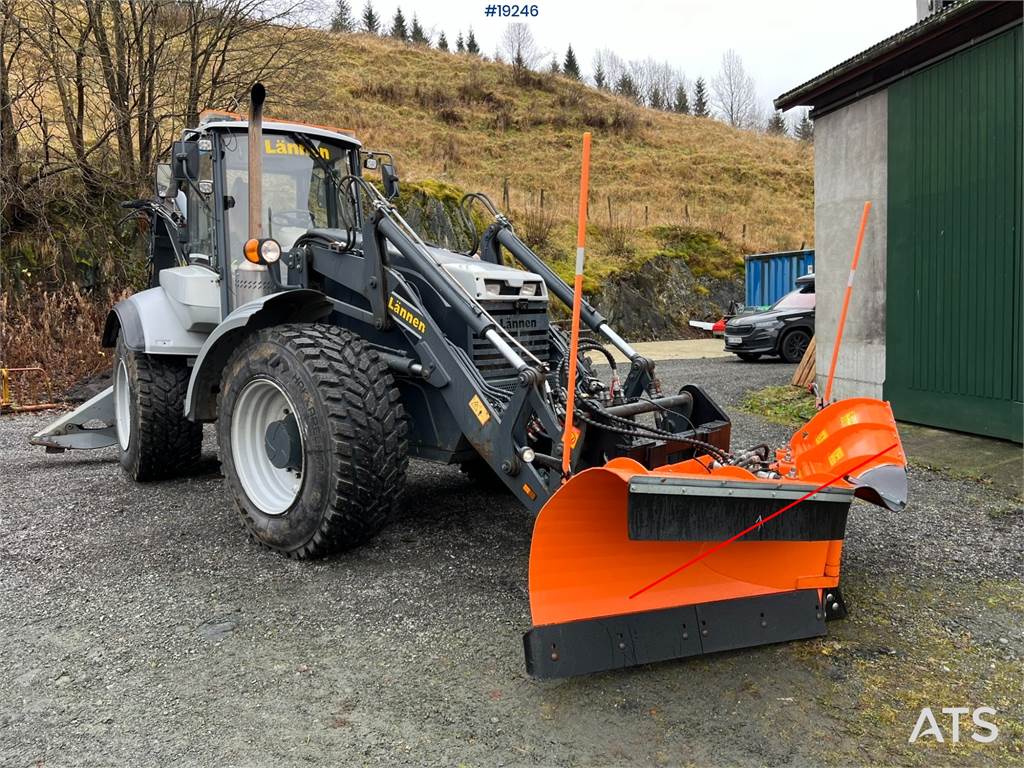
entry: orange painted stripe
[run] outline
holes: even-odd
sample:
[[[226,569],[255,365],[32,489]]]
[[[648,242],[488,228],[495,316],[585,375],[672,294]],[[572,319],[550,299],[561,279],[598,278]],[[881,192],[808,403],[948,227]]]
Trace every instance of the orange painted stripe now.
[[[589,192],[589,169],[591,145],[591,133],[587,132],[583,134],[583,152],[580,185],[580,192],[578,212],[577,248],[585,248],[587,212],[587,204]]]

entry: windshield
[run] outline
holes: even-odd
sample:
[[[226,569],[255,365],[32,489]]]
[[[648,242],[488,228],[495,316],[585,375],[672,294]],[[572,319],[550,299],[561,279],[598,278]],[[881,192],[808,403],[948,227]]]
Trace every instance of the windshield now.
[[[311,228],[344,228],[355,225],[352,202],[338,192],[328,173],[288,134],[266,132],[263,136],[263,234],[278,241],[286,253],[301,235]],[[248,236],[248,139],[245,133],[226,133],[224,137],[226,194],[234,198],[234,205],[225,212],[227,228],[227,249],[233,269],[242,258],[242,247]],[[332,167],[340,179],[349,173],[349,149],[329,141],[309,136],[310,141],[328,166]]]
[[[813,309],[815,306],[815,295],[813,285],[809,285],[788,293],[772,305],[771,309]]]

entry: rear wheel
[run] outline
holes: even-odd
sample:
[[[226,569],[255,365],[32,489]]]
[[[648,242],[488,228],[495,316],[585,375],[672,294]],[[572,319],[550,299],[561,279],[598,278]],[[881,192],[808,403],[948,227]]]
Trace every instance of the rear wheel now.
[[[191,372],[184,359],[154,356],[128,349],[121,335],[116,345],[113,375],[115,418],[121,465],[134,480],[143,481],[167,479],[193,472],[201,458],[202,426],[187,419],[184,414],[184,404]]]
[[[794,329],[786,334],[783,338],[780,345],[780,355],[785,362],[789,363],[797,363],[801,361],[810,341],[810,334],[806,331],[802,329]]]
[[[363,543],[388,522],[398,507],[408,464],[405,417],[398,390],[389,369],[359,337],[338,327],[316,324],[294,324],[259,330],[237,349],[225,367],[219,399],[218,434],[225,477],[249,535],[265,546],[294,558],[318,557]]]

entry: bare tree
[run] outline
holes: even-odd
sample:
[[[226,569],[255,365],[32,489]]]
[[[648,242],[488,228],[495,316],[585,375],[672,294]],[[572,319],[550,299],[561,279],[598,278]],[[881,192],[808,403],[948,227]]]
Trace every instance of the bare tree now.
[[[139,3],[120,0],[85,0],[80,4],[3,0],[3,40],[12,41],[21,50],[22,70],[38,66],[47,85],[45,94],[7,96],[2,101],[12,113],[34,115],[18,133],[36,148],[32,167],[20,180],[23,189],[53,175],[75,171],[88,186],[126,183],[133,186],[148,175],[159,152],[182,123],[195,124],[202,107],[237,105],[255,79],[285,78],[299,71],[319,37],[295,32],[288,24],[299,5],[276,0],[149,0]],[[4,149],[14,153],[16,144]]]
[[[504,60],[511,64],[513,71],[513,77],[517,82],[521,80],[527,70],[536,70],[545,56],[544,52],[540,50],[528,25],[519,21],[508,25],[500,41],[499,50]]]
[[[713,102],[721,118],[734,127],[747,128],[754,127],[759,116],[757,104],[756,89],[753,78],[746,72],[741,59],[734,49],[730,49],[723,55],[720,73],[712,79]]]
[[[599,70],[603,73],[604,86],[597,86],[609,89],[614,88],[615,85],[626,71],[626,63],[613,51],[607,48],[595,52],[594,59],[595,77]]]

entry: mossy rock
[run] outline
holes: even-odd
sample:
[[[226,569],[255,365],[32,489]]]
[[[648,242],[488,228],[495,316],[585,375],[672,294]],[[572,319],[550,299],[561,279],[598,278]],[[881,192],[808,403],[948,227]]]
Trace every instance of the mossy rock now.
[[[712,231],[680,226],[663,226],[654,228],[653,233],[658,240],[663,254],[684,259],[695,277],[708,277],[719,280],[742,279],[744,275],[744,263],[742,250],[722,235]]]
[[[440,181],[430,179],[417,182],[403,182],[396,204],[401,214],[423,239],[429,243],[457,252],[466,252],[472,245],[473,235],[465,223],[458,205],[465,194],[460,188]],[[474,219],[479,230],[481,224],[479,215],[474,211]]]

